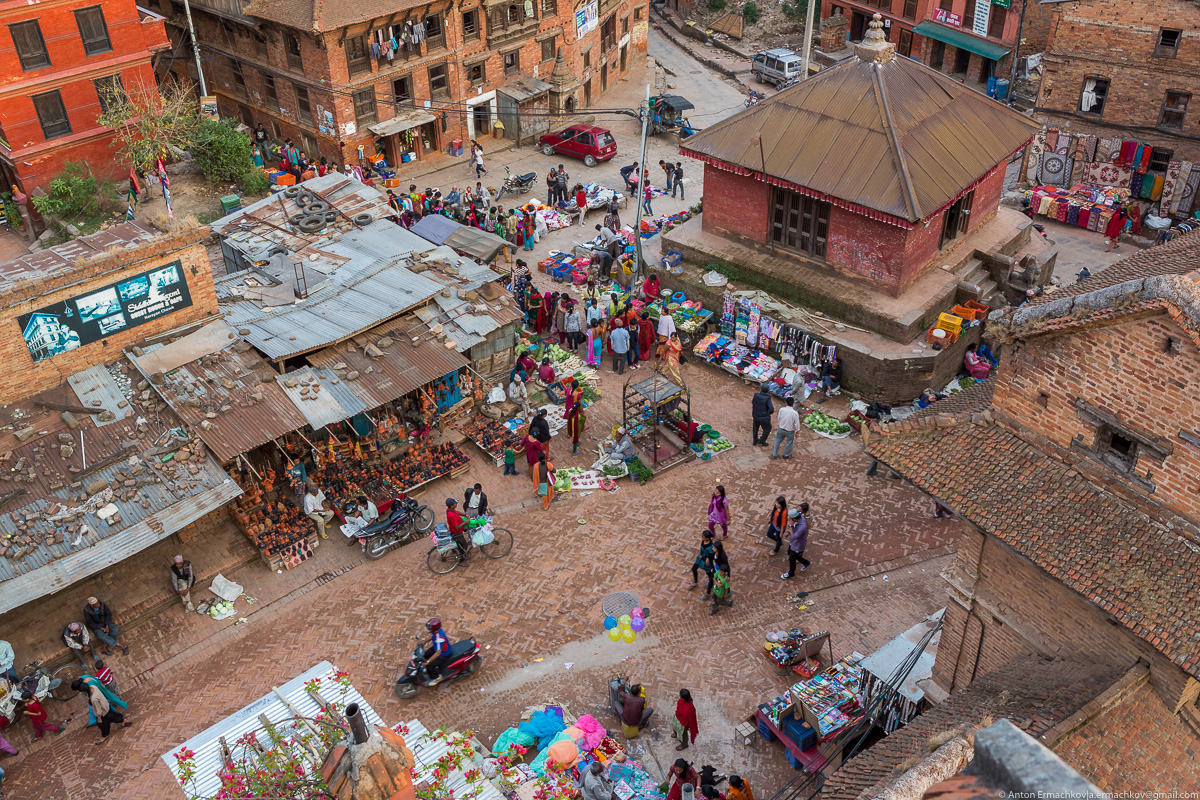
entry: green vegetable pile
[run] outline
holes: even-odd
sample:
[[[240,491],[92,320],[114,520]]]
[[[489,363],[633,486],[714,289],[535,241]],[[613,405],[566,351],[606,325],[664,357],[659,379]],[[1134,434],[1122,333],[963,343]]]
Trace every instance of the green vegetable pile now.
[[[813,411],[803,420],[805,425],[816,431],[827,434],[834,435],[849,433],[852,429],[849,425],[841,422],[820,411]]]
[[[627,464],[631,480],[641,484],[648,482],[652,477],[651,471],[641,462],[640,458],[635,458]]]
[[[623,463],[605,465],[601,470],[602,474],[607,477],[621,477],[628,473]]]

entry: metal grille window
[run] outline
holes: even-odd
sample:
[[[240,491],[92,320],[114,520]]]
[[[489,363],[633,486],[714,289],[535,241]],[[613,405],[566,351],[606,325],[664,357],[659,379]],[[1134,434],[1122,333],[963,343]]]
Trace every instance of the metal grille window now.
[[[263,79],[265,96],[271,107],[276,108],[279,106],[275,80],[273,76],[264,74]]]
[[[352,93],[356,120],[359,128],[377,121],[377,109],[375,96],[373,88]]]
[[[462,13],[462,21],[464,40],[468,41],[480,39],[480,35],[478,23],[478,10],[471,10]]]
[[[802,251],[823,259],[825,255],[831,205],[827,202],[774,186],[772,195],[771,239],[776,243]]]
[[[23,70],[27,71],[47,67],[51,64],[37,19],[10,25],[9,29]]]
[[[86,55],[90,56],[113,51],[101,6],[96,6],[78,10],[74,12]]]
[[[1192,94],[1179,91],[1167,90],[1162,106],[1158,126],[1162,128],[1174,130],[1183,130],[1187,109]]]
[[[448,87],[447,68],[444,63],[430,66],[428,70],[429,85],[432,97],[445,97],[448,93]]]
[[[47,140],[71,134],[72,130],[59,90],[55,90],[47,93],[31,96],[44,136]]]
[[[346,55],[348,71],[351,77],[371,71],[369,52],[367,48],[365,36],[347,37],[344,46]]]
[[[286,55],[288,66],[293,69],[303,71],[303,61],[299,41],[294,35],[285,31],[282,35],[284,48]]]
[[[126,99],[120,75],[119,74],[93,80],[102,114],[106,113],[122,103]]]
[[[307,88],[299,85],[294,85],[298,114],[300,121],[305,124],[312,125],[313,121],[310,96]],[[280,135],[276,132],[276,139]]]

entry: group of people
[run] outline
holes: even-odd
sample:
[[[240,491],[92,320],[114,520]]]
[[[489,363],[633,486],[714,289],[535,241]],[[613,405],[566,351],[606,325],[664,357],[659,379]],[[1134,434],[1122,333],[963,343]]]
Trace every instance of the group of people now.
[[[369,173],[361,167],[349,164],[342,166],[336,163],[330,165],[326,157],[322,156],[316,159],[311,159],[296,146],[292,139],[288,138],[281,147],[277,167],[281,171],[292,175],[299,183],[334,172],[343,173],[355,178],[366,185],[373,185],[373,181]],[[270,135],[261,122],[254,129],[251,151],[251,159],[257,167],[263,168],[274,161],[270,149]]]

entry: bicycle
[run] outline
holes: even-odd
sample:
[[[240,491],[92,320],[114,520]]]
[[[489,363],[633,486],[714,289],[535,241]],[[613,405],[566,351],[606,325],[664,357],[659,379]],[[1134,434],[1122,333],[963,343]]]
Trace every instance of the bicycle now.
[[[481,517],[466,521],[463,538],[453,537],[445,523],[438,524],[431,535],[436,544],[427,552],[426,563],[433,574],[446,574],[452,571],[461,563],[468,561],[471,549],[477,549],[487,557],[493,559],[502,558],[511,551],[513,544],[513,536],[507,529],[492,527],[491,519]],[[490,535],[492,540],[476,545],[476,537],[483,539]]]

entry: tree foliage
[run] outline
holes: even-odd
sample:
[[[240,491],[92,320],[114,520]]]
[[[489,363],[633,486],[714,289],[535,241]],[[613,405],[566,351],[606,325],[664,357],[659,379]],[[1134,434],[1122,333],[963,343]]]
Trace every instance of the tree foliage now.
[[[748,0],[743,7],[743,17],[745,22],[749,24],[754,24],[759,20],[761,13],[759,8],[755,0]]]
[[[201,120],[189,144],[189,148],[202,172],[208,180],[225,182],[239,180],[249,173],[258,171],[250,156],[251,140],[247,135],[238,131],[228,122],[205,118]]]
[[[156,158],[168,156],[172,148],[188,149],[201,125],[196,98],[191,88],[172,81],[161,88],[138,83],[125,90],[115,87],[103,87],[105,112],[99,118],[100,124],[114,130],[119,157],[131,162],[136,169],[144,171],[152,167]]]
[[[50,181],[48,194],[41,196],[32,196],[32,204],[41,215],[70,220],[84,214],[90,214],[100,209],[100,201],[99,192],[102,185],[83,162],[67,162],[62,173]]]

